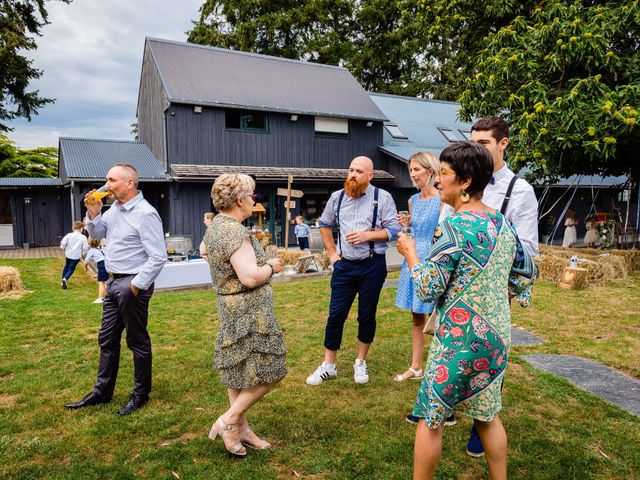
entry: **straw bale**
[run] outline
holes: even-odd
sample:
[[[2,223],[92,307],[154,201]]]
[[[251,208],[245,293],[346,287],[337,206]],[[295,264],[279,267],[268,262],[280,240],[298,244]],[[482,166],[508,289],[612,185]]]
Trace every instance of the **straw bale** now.
[[[305,252],[298,250],[278,250],[278,257],[283,266],[288,265],[294,265],[300,257],[305,255]]]
[[[626,279],[628,276],[628,268],[624,256],[603,253],[599,250],[589,249],[589,251],[578,251],[572,252],[567,249],[553,249],[545,248],[541,259],[536,261],[539,271],[539,278],[548,281],[557,282],[564,268],[568,266],[570,257],[575,254],[580,259],[579,266],[587,270],[587,280],[589,285],[605,285],[614,280]],[[592,252],[597,254],[588,254]]]
[[[28,292],[24,287],[23,283],[22,283],[19,271],[13,267],[0,266],[0,300],[11,299],[18,299]]]
[[[315,258],[318,265],[324,269],[328,268],[331,262],[330,261],[330,257],[326,249],[321,252],[319,252],[315,254]]]

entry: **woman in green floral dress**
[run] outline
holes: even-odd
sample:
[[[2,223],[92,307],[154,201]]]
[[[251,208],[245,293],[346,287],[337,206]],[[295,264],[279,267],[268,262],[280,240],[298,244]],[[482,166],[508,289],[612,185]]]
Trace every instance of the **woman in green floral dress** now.
[[[241,174],[223,174],[214,182],[211,195],[215,206],[220,212],[209,226],[204,238],[214,289],[217,294],[217,305],[219,324],[214,357],[214,366],[219,373],[221,382],[227,389],[231,407],[218,418],[212,427],[209,435],[212,440],[220,436],[229,452],[238,456],[246,455],[246,446],[261,449],[269,448],[271,444],[259,438],[250,428],[246,416],[247,410],[264,396],[287,372],[285,356],[286,352],[282,331],[275,318],[273,291],[270,282],[273,273],[282,270],[278,259],[267,260],[264,250],[241,222],[250,216],[255,202],[255,183],[251,177]]]
[[[432,478],[441,453],[443,421],[455,411],[473,418],[485,450],[491,480],[506,478],[507,438],[498,415],[501,409],[501,388],[509,356],[511,334],[510,311],[510,298],[515,296],[521,305],[528,306],[532,283],[535,277],[535,265],[521,245],[513,227],[502,215],[481,202],[482,192],[492,176],[492,159],[485,147],[468,142],[456,142],[441,153],[440,187],[442,200],[455,208],[456,213],[446,218],[436,230],[433,246],[427,260],[420,264],[413,241],[403,236],[398,240],[398,249],[406,258],[412,272],[416,293],[425,301],[437,301],[438,315],[435,336],[430,348],[424,376],[412,414],[423,419],[416,430],[414,478]]]

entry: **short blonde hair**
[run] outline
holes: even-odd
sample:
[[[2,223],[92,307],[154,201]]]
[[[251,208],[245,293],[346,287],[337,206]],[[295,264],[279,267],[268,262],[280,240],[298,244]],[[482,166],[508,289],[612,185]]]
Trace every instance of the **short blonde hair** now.
[[[205,212],[203,217],[209,220],[213,220],[215,216],[216,215],[212,212]]]
[[[233,173],[229,174],[223,174],[216,179],[212,187],[211,196],[214,205],[218,211],[227,211],[231,209],[236,199],[243,195],[251,193],[255,188],[255,182],[249,175],[238,173]]]
[[[414,161],[420,165],[425,168],[433,171],[434,175],[431,179],[430,184],[434,185],[439,174],[441,169],[440,162],[434,154],[430,152],[418,152],[410,157],[407,166],[409,170],[411,161]]]
[[[72,229],[75,230],[83,230],[84,228],[84,222],[80,221],[75,221],[72,226]]]

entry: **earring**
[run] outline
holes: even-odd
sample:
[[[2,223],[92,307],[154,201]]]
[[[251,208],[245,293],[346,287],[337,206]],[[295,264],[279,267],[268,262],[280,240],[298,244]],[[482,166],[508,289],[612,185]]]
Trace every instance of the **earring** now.
[[[461,194],[460,199],[463,203],[468,203],[470,200],[470,196],[467,192],[463,190]]]

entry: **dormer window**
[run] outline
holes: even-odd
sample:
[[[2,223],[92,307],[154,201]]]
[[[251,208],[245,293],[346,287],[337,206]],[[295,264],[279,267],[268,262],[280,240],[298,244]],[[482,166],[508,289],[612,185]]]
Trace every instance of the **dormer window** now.
[[[225,111],[225,127],[228,129],[233,129],[258,132],[266,132],[267,130],[266,112],[230,109]]]
[[[399,128],[397,124],[386,124],[384,125],[386,129],[391,136],[396,139],[408,139],[408,136]]]

